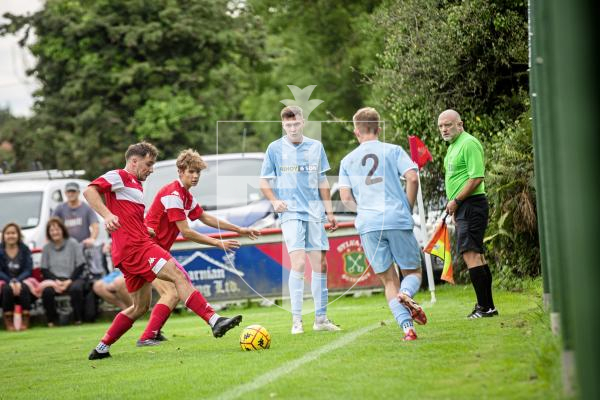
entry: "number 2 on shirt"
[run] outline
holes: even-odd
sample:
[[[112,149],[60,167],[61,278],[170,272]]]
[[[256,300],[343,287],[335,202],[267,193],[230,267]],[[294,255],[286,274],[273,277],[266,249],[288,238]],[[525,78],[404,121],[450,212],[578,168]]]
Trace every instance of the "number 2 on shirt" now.
[[[370,185],[382,182],[384,178],[380,177],[372,178],[373,175],[377,169],[379,164],[379,161],[378,156],[372,153],[370,153],[365,155],[362,159],[362,166],[366,166],[368,158],[373,160],[373,165],[371,169],[369,171],[365,180],[365,185]]]

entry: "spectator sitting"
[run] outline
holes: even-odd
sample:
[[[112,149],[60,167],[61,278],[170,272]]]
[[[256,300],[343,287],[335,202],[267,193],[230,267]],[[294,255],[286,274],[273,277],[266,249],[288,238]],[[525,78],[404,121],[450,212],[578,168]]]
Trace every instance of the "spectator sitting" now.
[[[125,280],[120,270],[116,269],[101,279],[94,282],[93,289],[96,294],[104,300],[122,310],[128,308],[133,303],[127,291],[125,284]]]
[[[69,294],[75,323],[80,324],[83,318],[84,292],[85,282],[82,278],[85,262],[80,244],[69,236],[67,229],[60,218],[52,217],[48,222],[46,229],[46,235],[49,242],[44,247],[42,253],[41,269],[44,280],[41,285],[43,287],[42,298],[48,322],[48,326],[52,327],[57,321],[57,314],[55,298],[57,294]]]
[[[7,331],[16,331],[15,327],[13,323],[13,315],[16,302],[22,309],[22,319],[21,330],[26,330],[29,325],[29,320],[32,296],[29,287],[24,281],[32,275],[32,258],[30,249],[23,243],[21,230],[16,223],[12,222],[5,225],[2,231],[2,243],[0,247],[0,285],[2,296],[2,307],[5,326]]]

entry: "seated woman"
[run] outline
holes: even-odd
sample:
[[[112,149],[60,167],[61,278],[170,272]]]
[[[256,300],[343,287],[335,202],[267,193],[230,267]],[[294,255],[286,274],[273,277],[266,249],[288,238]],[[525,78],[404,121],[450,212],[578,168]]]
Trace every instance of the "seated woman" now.
[[[49,327],[53,327],[57,320],[57,313],[55,297],[61,294],[69,294],[75,324],[80,324],[83,318],[85,281],[83,279],[83,273],[85,265],[85,260],[81,246],[77,241],[69,237],[68,231],[60,218],[52,217],[48,222],[46,229],[46,235],[49,242],[44,247],[42,251],[41,271],[45,280],[41,283],[43,303]]]
[[[102,278],[94,282],[93,287],[94,292],[105,301],[115,306],[120,309],[128,308],[133,303],[126,288],[124,277],[119,269],[116,269]]]
[[[29,320],[32,298],[30,290],[25,280],[31,276],[32,272],[32,258],[30,249],[23,242],[20,227],[15,223],[12,222],[5,225],[2,231],[2,242],[0,248],[0,282],[3,314],[5,326],[7,331],[16,331],[15,327],[13,323],[13,316],[15,304],[20,305],[22,310],[22,322],[20,330],[26,330],[29,325]]]

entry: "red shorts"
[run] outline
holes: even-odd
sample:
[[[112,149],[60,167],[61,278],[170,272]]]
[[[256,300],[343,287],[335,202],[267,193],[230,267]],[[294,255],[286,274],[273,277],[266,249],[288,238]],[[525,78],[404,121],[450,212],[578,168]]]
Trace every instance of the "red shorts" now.
[[[153,243],[145,246],[129,256],[120,263],[119,267],[123,274],[128,292],[132,293],[138,290],[147,282],[152,282],[156,277],[156,275],[161,269],[172,257],[170,253]]]

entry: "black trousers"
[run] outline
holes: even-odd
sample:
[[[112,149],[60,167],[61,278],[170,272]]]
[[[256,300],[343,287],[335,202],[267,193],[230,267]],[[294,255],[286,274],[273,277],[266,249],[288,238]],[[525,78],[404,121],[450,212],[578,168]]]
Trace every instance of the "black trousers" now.
[[[86,284],[85,280],[74,280],[67,290],[66,294],[70,296],[70,301],[73,312],[73,317],[74,321],[82,321],[84,312],[84,292]],[[46,287],[42,293],[42,299],[48,322],[57,323],[57,314],[56,301],[55,299],[57,294],[53,287]]]
[[[15,304],[20,304],[23,310],[30,310],[31,308],[32,295],[28,287],[25,283],[21,283],[21,290],[19,296],[15,296],[15,295],[9,283],[6,283],[2,288],[2,307],[5,312],[9,311],[13,311]]]

